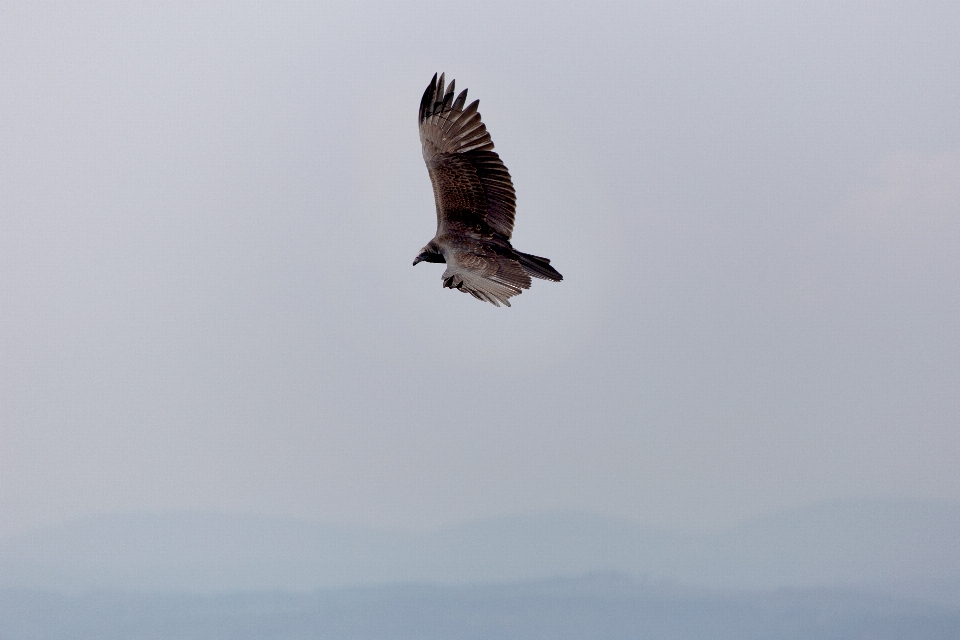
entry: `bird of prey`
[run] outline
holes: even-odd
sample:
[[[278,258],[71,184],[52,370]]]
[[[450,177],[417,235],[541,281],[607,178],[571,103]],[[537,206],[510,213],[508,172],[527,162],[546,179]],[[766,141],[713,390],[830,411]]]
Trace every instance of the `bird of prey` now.
[[[444,74],[435,74],[421,101],[418,120],[423,155],[433,187],[437,217],[437,234],[421,251],[412,264],[426,262],[447,263],[442,278],[444,287],[456,289],[499,307],[501,303],[510,307],[509,299],[531,286],[531,276],[557,282],[562,281],[562,275],[550,266],[550,260],[517,251],[510,244],[515,214],[515,193],[509,172],[500,159],[478,111],[478,99],[465,107],[467,90],[454,97],[455,80],[445,87]]]

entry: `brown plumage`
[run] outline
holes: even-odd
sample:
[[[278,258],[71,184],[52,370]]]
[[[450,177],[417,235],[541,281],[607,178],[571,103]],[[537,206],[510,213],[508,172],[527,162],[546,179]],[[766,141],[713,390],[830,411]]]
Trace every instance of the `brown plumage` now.
[[[559,282],[563,278],[550,264],[550,260],[514,250],[510,242],[513,229],[516,198],[510,174],[500,159],[477,109],[479,100],[465,106],[467,90],[454,97],[455,80],[445,87],[443,74],[433,77],[422,98],[418,118],[423,155],[433,187],[437,216],[437,231],[435,236],[421,251],[412,264],[427,262],[447,263],[443,277],[443,287],[454,288],[495,305],[510,305],[509,299],[531,286],[531,276]]]

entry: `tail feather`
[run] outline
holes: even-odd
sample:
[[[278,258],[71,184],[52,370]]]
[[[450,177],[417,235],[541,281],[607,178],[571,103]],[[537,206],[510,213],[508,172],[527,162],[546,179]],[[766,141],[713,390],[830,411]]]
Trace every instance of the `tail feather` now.
[[[560,273],[550,266],[550,260],[548,259],[520,252],[516,252],[521,267],[531,276],[556,282],[562,281],[563,277]]]

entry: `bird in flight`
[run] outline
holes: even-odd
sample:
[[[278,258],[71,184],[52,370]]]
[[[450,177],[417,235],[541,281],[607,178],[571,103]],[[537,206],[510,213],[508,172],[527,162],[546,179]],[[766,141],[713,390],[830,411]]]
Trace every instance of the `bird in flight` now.
[[[433,187],[437,217],[437,234],[421,251],[412,264],[423,262],[447,263],[442,278],[444,287],[456,289],[499,307],[501,303],[510,307],[509,299],[531,286],[531,276],[556,282],[562,281],[562,275],[551,266],[548,259],[516,251],[510,243],[515,217],[515,193],[509,172],[500,159],[478,111],[478,99],[465,107],[467,90],[454,97],[455,80],[445,87],[444,74],[435,75],[422,98],[419,110],[419,128],[423,155]]]

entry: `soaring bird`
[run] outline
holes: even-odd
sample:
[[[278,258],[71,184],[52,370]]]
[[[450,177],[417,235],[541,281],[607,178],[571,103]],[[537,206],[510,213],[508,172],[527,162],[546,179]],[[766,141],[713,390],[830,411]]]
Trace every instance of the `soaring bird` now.
[[[421,101],[418,120],[423,155],[433,187],[437,217],[437,234],[421,251],[412,264],[426,262],[447,263],[442,279],[444,287],[456,289],[499,307],[501,303],[510,307],[509,299],[531,286],[531,276],[556,282],[562,281],[562,275],[551,266],[548,259],[516,251],[510,242],[514,224],[516,197],[510,174],[494,149],[494,145],[478,111],[478,99],[465,107],[467,89],[454,98],[454,79],[445,89],[444,74],[435,74]]]

